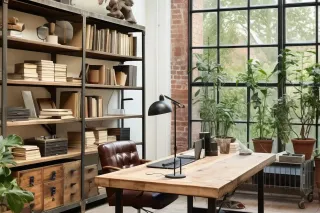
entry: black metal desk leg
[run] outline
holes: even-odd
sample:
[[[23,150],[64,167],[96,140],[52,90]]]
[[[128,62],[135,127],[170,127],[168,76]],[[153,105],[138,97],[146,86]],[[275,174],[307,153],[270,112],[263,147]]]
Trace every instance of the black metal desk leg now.
[[[258,174],[258,213],[264,213],[264,170],[261,170]]]
[[[208,213],[216,213],[216,199],[212,198],[208,198]]]
[[[123,213],[123,207],[122,202],[123,190],[121,189],[116,189],[116,200],[115,213]]]
[[[192,213],[193,211],[193,196],[187,196],[187,205],[188,213]]]

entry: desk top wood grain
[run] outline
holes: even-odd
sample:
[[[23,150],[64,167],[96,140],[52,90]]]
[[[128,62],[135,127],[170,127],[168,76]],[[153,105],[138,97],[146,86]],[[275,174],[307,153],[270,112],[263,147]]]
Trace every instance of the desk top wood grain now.
[[[164,175],[173,173],[173,169],[163,169],[147,168],[146,164],[131,168],[103,175],[97,176],[95,179],[97,186],[137,190],[168,193],[183,195],[187,195],[211,198],[219,198],[227,193],[231,192],[238,186],[249,178],[257,173],[267,166],[276,161],[276,157],[274,154],[254,153],[249,156],[241,156],[237,154],[221,155],[214,157],[207,157],[182,167],[182,171],[187,177],[183,179],[169,179],[164,177]]]

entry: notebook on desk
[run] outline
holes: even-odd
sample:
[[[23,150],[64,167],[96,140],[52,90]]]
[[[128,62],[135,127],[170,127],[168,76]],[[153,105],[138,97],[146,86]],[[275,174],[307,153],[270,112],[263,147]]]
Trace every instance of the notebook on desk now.
[[[195,142],[194,143],[194,155],[188,155],[180,154],[182,155],[178,155],[174,163],[174,158],[166,159],[162,161],[157,162],[147,165],[148,168],[154,168],[169,169],[173,169],[175,163],[176,168],[180,168],[178,167],[183,166],[193,162],[199,159],[200,159],[201,155],[202,147],[202,140],[200,140]]]

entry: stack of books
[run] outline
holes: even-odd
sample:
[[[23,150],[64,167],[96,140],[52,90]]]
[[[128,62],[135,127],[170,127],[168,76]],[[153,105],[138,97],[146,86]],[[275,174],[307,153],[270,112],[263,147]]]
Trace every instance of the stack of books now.
[[[240,146],[239,146],[238,142],[233,142],[235,143],[231,143],[230,146],[230,152],[228,153],[235,153],[239,151],[240,150]]]
[[[86,64],[86,82],[92,84],[108,85],[113,86],[117,85],[115,70],[111,68],[108,68],[104,65],[92,65]],[[90,72],[93,70],[99,70],[98,82],[92,82],[90,78]]]
[[[67,65],[65,64],[54,64],[54,81],[59,82],[67,82]]]
[[[68,147],[71,148],[77,149],[81,149],[81,132],[68,132]],[[88,149],[93,148],[97,148],[97,146],[95,144],[96,141],[95,136],[93,131],[86,131],[85,134],[85,148]]]
[[[39,80],[37,70],[37,65],[30,63],[17,63],[19,64],[15,64],[15,70],[13,74],[10,74],[8,75],[9,79],[20,80],[33,81],[37,81]]]
[[[40,151],[38,146],[29,145],[25,145],[20,147],[15,147],[11,150],[13,157],[14,155],[14,160],[33,160],[41,158],[41,156]]]
[[[30,110],[22,107],[8,107],[7,110],[7,120],[10,121],[21,121],[28,120],[30,116]],[[1,113],[0,111],[0,115],[1,117]]]
[[[8,20],[8,36],[16,37],[21,38],[22,38],[22,32],[25,28],[25,24],[18,21],[20,20],[16,17],[9,17]],[[1,33],[2,36],[2,23],[0,23]]]
[[[39,118],[42,119],[70,119],[74,118],[73,113],[71,109],[42,109],[39,113]]]
[[[86,96],[85,99],[85,117],[88,118],[103,117],[103,100],[101,96]]]
[[[54,82],[55,78],[54,71],[54,65],[53,61],[45,60],[41,60],[34,63],[37,65],[37,71],[39,76],[39,80],[42,81]]]

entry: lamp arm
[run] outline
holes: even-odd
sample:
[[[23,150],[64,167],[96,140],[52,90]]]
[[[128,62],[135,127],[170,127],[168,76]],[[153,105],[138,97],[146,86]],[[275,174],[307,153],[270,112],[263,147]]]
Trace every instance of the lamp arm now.
[[[174,104],[180,108],[185,108],[185,105],[184,105],[177,101],[165,95],[163,96],[168,99]]]

